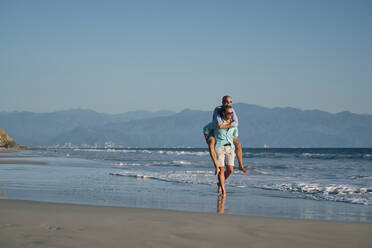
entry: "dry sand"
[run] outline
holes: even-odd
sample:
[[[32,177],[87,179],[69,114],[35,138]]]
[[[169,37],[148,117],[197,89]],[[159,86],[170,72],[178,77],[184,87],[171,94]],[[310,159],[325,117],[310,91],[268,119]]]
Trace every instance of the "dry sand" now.
[[[297,247],[331,247],[344,248],[371,247],[372,241],[372,223],[356,223],[302,220],[211,214],[161,210],[118,207],[104,207],[32,202],[28,201],[0,200],[0,247],[8,248],[16,247],[139,247],[229,247]]]

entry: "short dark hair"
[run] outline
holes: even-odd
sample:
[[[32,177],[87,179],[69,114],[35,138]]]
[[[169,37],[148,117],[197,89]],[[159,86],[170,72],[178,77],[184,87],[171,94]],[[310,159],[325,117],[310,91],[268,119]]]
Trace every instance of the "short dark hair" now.
[[[230,106],[223,106],[221,110],[221,115],[227,111],[228,109],[232,109],[232,107]]]
[[[232,97],[228,95],[224,95],[226,96],[223,96],[222,101],[225,102],[227,98],[232,98]]]

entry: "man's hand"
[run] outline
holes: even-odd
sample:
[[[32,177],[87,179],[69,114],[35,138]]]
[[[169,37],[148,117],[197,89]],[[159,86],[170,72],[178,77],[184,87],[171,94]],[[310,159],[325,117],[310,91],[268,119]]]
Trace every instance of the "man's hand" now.
[[[215,175],[218,176],[220,172],[220,168],[218,166],[215,170]]]
[[[230,124],[218,124],[217,127],[219,129],[227,129],[232,128],[234,127]]]
[[[228,129],[233,127],[231,123],[231,121],[229,118],[228,120],[224,120],[224,123],[222,124],[217,124],[217,128],[220,129]]]

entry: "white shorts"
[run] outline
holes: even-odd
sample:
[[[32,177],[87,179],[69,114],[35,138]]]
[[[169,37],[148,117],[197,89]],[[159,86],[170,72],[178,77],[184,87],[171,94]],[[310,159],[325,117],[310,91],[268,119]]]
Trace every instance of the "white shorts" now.
[[[234,149],[230,146],[221,146],[215,150],[216,152],[218,164],[219,167],[223,167],[227,165],[234,166],[234,162],[235,154]]]

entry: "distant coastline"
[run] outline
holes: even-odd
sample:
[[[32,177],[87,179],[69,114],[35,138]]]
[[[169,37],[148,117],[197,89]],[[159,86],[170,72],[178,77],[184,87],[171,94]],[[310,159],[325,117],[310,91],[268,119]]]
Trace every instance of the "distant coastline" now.
[[[211,121],[211,111],[194,110],[186,109],[177,113],[168,111],[155,112],[137,111],[120,114],[106,114],[88,110],[75,109],[71,110],[48,113],[16,112],[0,112],[0,119],[1,127],[20,144],[30,147],[90,147],[94,146],[107,147],[206,147],[201,130],[204,125]],[[304,110],[292,108],[266,108],[252,104],[238,103],[233,105],[239,116],[239,139],[244,147],[269,148],[326,148],[330,147],[339,148],[349,148],[372,147],[372,115],[358,114],[345,111],[335,114],[319,110]]]

